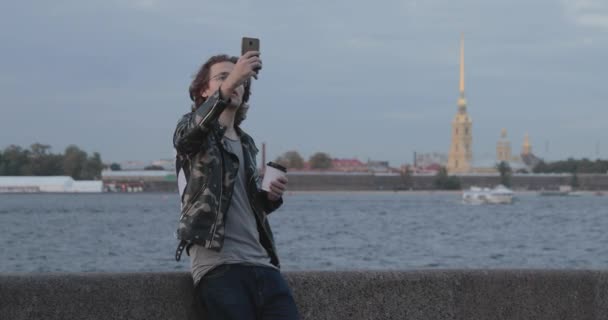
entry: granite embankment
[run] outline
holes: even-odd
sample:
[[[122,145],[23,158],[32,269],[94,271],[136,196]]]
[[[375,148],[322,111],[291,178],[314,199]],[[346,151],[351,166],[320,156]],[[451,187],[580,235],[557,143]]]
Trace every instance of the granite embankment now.
[[[521,319],[552,320],[560,319],[595,320],[608,319],[608,271],[506,270],[430,270],[426,271],[371,272],[287,272],[286,277],[291,285],[303,319],[419,319],[440,320],[444,319],[481,320]],[[0,274],[0,319],[20,320],[31,319],[61,320],[82,319],[92,320],[123,319],[137,320],[204,319],[195,299],[190,275],[186,273],[95,274],[89,273],[68,274]]]

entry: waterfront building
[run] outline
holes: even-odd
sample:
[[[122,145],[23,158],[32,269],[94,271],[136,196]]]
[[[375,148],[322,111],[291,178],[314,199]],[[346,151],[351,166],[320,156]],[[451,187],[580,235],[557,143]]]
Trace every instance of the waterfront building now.
[[[333,158],[332,161],[332,170],[344,172],[364,172],[368,171],[367,165],[355,158],[349,159],[345,159]]]
[[[91,193],[102,192],[102,181],[75,181],[71,176],[0,176],[0,193],[40,193],[44,192],[59,193]]]
[[[471,172],[472,152],[472,121],[467,112],[467,104],[465,96],[464,67],[464,37],[462,34],[460,46],[460,70],[459,87],[458,110],[452,122],[452,136],[447,168],[448,172],[452,174],[457,173],[467,173]]]
[[[513,160],[511,153],[511,145],[509,140],[507,137],[507,130],[503,128],[501,131],[500,139],[498,140],[496,148],[496,161],[499,163],[504,161],[505,162],[509,162]]]
[[[516,172],[531,172],[533,169],[541,160],[532,153],[532,148],[528,134],[526,134],[523,143],[521,153],[518,155],[512,156],[511,145],[507,135],[506,129],[502,129],[500,138],[497,142],[496,153],[496,163],[505,162],[509,165],[512,170]]]

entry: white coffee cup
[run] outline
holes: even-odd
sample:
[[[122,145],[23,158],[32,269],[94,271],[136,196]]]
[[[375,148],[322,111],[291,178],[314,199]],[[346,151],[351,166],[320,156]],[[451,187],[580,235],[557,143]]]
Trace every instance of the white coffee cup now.
[[[270,192],[270,186],[271,182],[281,177],[285,177],[287,170],[286,168],[276,163],[272,162],[268,162],[266,166],[262,183],[262,190]]]

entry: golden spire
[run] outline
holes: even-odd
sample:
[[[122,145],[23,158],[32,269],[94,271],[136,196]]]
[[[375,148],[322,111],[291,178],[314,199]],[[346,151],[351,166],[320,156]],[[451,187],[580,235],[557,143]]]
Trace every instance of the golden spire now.
[[[465,85],[464,78],[464,35],[465,34],[461,33],[460,55],[460,76],[459,89],[461,96],[464,96]]]
[[[466,101],[464,93],[465,88],[464,75],[464,35],[465,34],[461,33],[460,54],[460,71],[459,90],[460,94],[458,100],[458,104],[459,110],[462,114],[466,112]]]
[[[505,139],[507,136],[507,131],[504,127],[501,131],[501,138]]]

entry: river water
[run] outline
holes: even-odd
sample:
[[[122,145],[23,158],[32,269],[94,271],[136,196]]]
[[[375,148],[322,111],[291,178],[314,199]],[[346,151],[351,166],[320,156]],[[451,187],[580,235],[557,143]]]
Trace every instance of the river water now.
[[[270,216],[283,270],[385,270],[467,268],[503,268],[604,269],[608,267],[608,197],[590,195],[578,197],[541,197],[534,194],[518,194],[514,205],[474,206],[461,204],[459,193],[337,193],[295,193],[286,195],[284,206]],[[188,271],[190,259],[185,256],[179,263],[173,259],[177,241],[174,237],[179,206],[176,194],[142,193],[133,194],[0,194],[0,272],[107,272]]]

